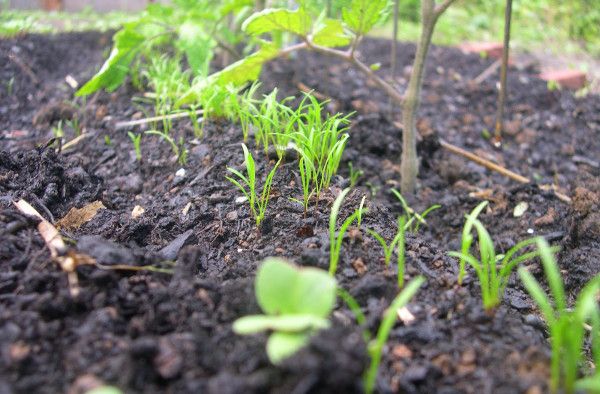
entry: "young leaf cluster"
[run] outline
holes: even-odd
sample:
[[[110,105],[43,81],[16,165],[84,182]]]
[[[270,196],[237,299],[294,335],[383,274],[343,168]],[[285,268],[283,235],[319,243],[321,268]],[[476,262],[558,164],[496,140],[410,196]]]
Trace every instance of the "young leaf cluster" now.
[[[593,278],[580,292],[572,309],[567,309],[567,300],[560,272],[554,256],[554,252],[544,239],[538,237],[536,241],[550,293],[546,294],[539,282],[523,267],[519,267],[519,274],[525,287],[538,306],[545,320],[549,330],[552,353],[550,390],[555,393],[561,388],[565,393],[570,394],[580,391],[598,392],[600,379],[600,312],[598,305],[598,297],[600,293],[600,274]],[[580,363],[582,358],[586,324],[590,324],[593,359],[596,366],[596,375],[578,380]]]
[[[449,255],[467,263],[474,269],[478,277],[481,290],[483,307],[487,310],[492,310],[501,303],[511,273],[518,265],[539,255],[539,250],[528,252],[524,251],[529,247],[539,241],[535,238],[527,239],[516,244],[503,255],[497,255],[495,249],[493,241],[489,233],[475,215],[488,203],[484,201],[468,215],[465,226],[469,231],[463,233],[461,252],[450,252]],[[472,227],[477,233],[479,248],[479,258],[475,257],[470,251],[474,238],[471,232]]]
[[[246,167],[246,175],[231,167],[226,168],[233,174],[233,178],[229,176],[225,178],[232,183],[241,191],[248,201],[252,216],[255,220],[257,228],[259,227],[264,219],[269,200],[274,176],[282,160],[277,162],[268,174],[265,180],[261,191],[257,190],[256,179],[256,170],[254,158],[245,144],[242,144],[245,165]]]
[[[246,335],[269,330],[271,332],[267,344],[267,354],[272,363],[277,364],[294,354],[307,343],[311,335],[317,331],[329,326],[328,318],[334,307],[336,295],[336,280],[323,271],[315,268],[298,268],[279,258],[269,258],[264,261],[258,271],[255,282],[255,292],[258,303],[265,315],[254,315],[242,317],[234,322],[233,329],[237,334]]]

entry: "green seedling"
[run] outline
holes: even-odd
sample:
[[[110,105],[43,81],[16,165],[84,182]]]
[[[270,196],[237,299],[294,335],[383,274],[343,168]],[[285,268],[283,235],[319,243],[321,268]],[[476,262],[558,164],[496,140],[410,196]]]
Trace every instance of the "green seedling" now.
[[[110,146],[112,145],[112,141],[110,137],[111,136],[105,135],[104,138],[104,142],[106,146]]]
[[[73,131],[76,137],[79,137],[81,134],[81,126],[79,122],[79,120],[77,116],[76,116],[72,119],[67,121],[66,123]]]
[[[269,201],[272,184],[274,176],[281,162],[280,159],[266,177],[260,196],[256,187],[256,173],[255,162],[250,152],[244,143],[242,144],[247,176],[233,168],[227,166],[227,170],[233,174],[237,179],[230,177],[225,178],[233,183],[243,194],[249,202],[251,213],[256,222],[256,226],[259,227],[265,216],[267,206]]]
[[[338,215],[345,196],[349,193],[350,189],[346,187],[338,196],[335,200],[332,206],[329,222],[330,253],[329,272],[331,276],[335,275],[339,261],[340,253],[343,239],[346,232],[352,223],[360,217],[366,210],[365,208],[361,207],[352,213],[343,223],[337,232],[337,237],[336,235],[336,231]]]
[[[292,116],[296,131],[291,133],[291,137],[300,156],[306,161],[312,163],[314,171],[310,173],[311,180],[305,184],[310,184],[310,192],[304,190],[307,195],[315,194],[317,205],[322,190],[329,187],[332,178],[337,172],[349,136],[346,132],[350,114],[344,117],[339,114],[332,116],[327,115],[323,121],[323,104],[311,95],[306,94],[298,109]]]
[[[359,169],[355,169],[352,162],[349,162],[348,165],[349,169],[350,185],[351,188],[354,188],[357,183],[359,178],[364,174],[364,171],[363,171]]]
[[[141,142],[142,134],[137,134],[137,135],[130,131],[127,133],[133,144],[134,145],[135,153],[137,161],[141,161],[142,159],[141,146]]]
[[[371,236],[377,240],[377,241],[382,247],[384,251],[384,257],[385,265],[388,266],[390,265],[393,252],[396,245],[400,240],[403,235],[404,231],[400,231],[400,227],[389,245],[383,236],[374,230],[367,228],[366,230]]]
[[[308,343],[311,336],[316,332],[330,325],[328,318],[334,307],[336,296],[336,281],[324,271],[314,268],[299,268],[279,258],[268,258],[262,264],[258,271],[255,281],[255,292],[258,303],[264,314],[247,316],[240,318],[233,323],[233,329],[237,334],[246,335],[267,331],[271,331],[266,348],[267,354],[272,364],[278,364],[295,353]]]
[[[462,235],[461,254],[466,255],[468,254],[473,240],[471,233],[473,226],[473,222],[479,215],[484,208],[488,205],[488,201],[483,201],[475,207],[471,213],[466,217],[467,219],[463,228]],[[466,274],[466,259],[461,257],[459,261],[459,269],[458,282],[460,286]]]
[[[413,297],[425,281],[424,277],[420,276],[412,280],[397,296],[385,312],[376,337],[369,345],[370,364],[364,376],[364,380],[365,392],[369,394],[374,391],[377,375],[381,361],[384,347],[389,337],[391,331],[397,318],[397,314],[398,310],[406,305]]]
[[[303,194],[303,198],[302,203],[304,211],[304,217],[306,217],[309,203],[310,199],[313,195],[313,191],[311,187],[311,182],[314,177],[316,170],[313,163],[310,159],[303,155],[303,152],[299,152],[301,156],[299,160],[299,170],[301,181]]]
[[[470,247],[473,241],[473,236],[471,232],[463,233],[461,252],[449,252],[449,255],[458,259],[466,261],[475,271],[479,280],[482,296],[482,300],[483,306],[486,311],[493,311],[501,302],[509,279],[512,272],[518,265],[539,255],[539,251],[522,252],[527,248],[537,242],[536,238],[527,239],[518,243],[513,247],[507,251],[505,255],[497,255],[495,249],[494,244],[490,235],[481,222],[475,218],[472,214],[467,217],[467,222],[465,226],[474,227],[478,236],[479,250],[479,259],[470,253]]]
[[[62,139],[64,136],[63,120],[59,120],[57,124],[57,125],[52,127],[52,132],[55,138],[60,139]]]
[[[578,296],[573,309],[567,309],[567,300],[560,272],[552,249],[545,240],[539,237],[536,241],[550,293],[546,294],[538,281],[525,268],[520,267],[518,271],[524,286],[540,309],[548,327],[552,353],[551,360],[551,373],[550,388],[553,393],[561,392],[572,394],[580,390],[595,393],[599,391],[600,374],[597,369],[600,364],[600,311],[597,298],[600,293],[600,274],[593,278],[581,291]],[[596,367],[596,375],[578,380],[579,368],[582,356],[585,333],[585,326],[591,322],[591,333],[592,351]]]
[[[400,236],[397,243],[397,270],[398,268],[397,276],[397,280],[398,288],[402,289],[404,285],[405,261],[405,251],[406,247],[405,242],[405,218],[400,216],[398,226],[398,232]]]
[[[185,148],[185,144],[182,138],[179,139],[179,143],[176,143],[174,139],[165,131],[155,130],[150,130],[145,132],[145,134],[152,135],[156,135],[160,137],[165,141],[169,143],[173,152],[176,156],[179,164],[184,165],[187,161],[187,149]]]
[[[436,204],[429,207],[420,214],[410,207],[407,202],[398,190],[394,189],[390,189],[391,191],[396,197],[400,202],[402,206],[404,211],[404,215],[406,219],[405,229],[412,233],[417,233],[419,230],[421,225],[428,225],[425,219],[430,212],[437,209],[441,208],[441,205]]]
[[[91,390],[86,391],[85,394],[120,394],[124,393],[118,388],[113,386],[101,386],[95,388]]]

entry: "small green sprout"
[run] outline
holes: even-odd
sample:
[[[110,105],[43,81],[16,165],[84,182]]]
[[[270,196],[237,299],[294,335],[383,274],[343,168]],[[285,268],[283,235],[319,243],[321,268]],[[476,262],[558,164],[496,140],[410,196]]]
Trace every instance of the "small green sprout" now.
[[[464,261],[473,267],[478,277],[481,289],[483,306],[485,310],[491,311],[501,303],[509,278],[512,272],[518,265],[539,255],[539,251],[537,250],[530,252],[519,253],[537,241],[534,237],[520,242],[507,251],[505,255],[497,255],[495,249],[494,244],[490,235],[481,222],[471,214],[467,216],[465,227],[474,227],[478,235],[479,251],[479,259],[474,256],[470,253],[470,247],[473,241],[473,236],[471,232],[463,233],[462,245],[461,252],[449,252],[449,255]]]
[[[382,247],[384,251],[384,257],[385,265],[388,266],[390,265],[393,252],[396,245],[404,235],[404,231],[399,228],[396,234],[389,245],[383,236],[374,230],[367,228],[366,231],[374,238],[375,238]]]
[[[77,116],[74,116],[73,119],[67,121],[66,124],[73,129],[73,131],[76,137],[79,137],[81,134],[81,126],[79,122],[79,120]]]
[[[174,139],[165,131],[154,130],[150,130],[145,132],[146,134],[151,135],[156,135],[160,137],[165,141],[169,143],[173,152],[176,156],[179,164],[184,165],[187,161],[187,150],[185,147],[184,139],[180,138],[177,144]]]
[[[106,146],[111,146],[112,144],[112,142],[110,136],[106,135],[104,137],[104,142]]]
[[[424,211],[420,214],[410,207],[407,202],[398,190],[392,188],[391,191],[397,198],[400,202],[403,208],[406,219],[405,229],[412,233],[417,233],[419,230],[421,225],[426,225],[427,223],[425,219],[428,214],[432,211],[441,208],[441,205],[435,204],[429,207]]]
[[[273,332],[269,336],[266,348],[268,357],[273,364],[277,364],[291,356],[304,346],[315,332],[330,325],[328,318],[334,307],[336,296],[336,281],[324,271],[313,267],[303,268],[298,268],[282,259],[278,258],[268,258],[262,264],[258,271],[255,281],[255,292],[258,303],[265,314],[245,316],[233,322],[233,329],[237,334],[244,335],[257,333],[269,330]]]
[[[350,186],[352,189],[357,184],[358,180],[364,173],[365,172],[359,169],[355,169],[352,162],[349,162],[348,165],[349,168]]]
[[[256,187],[256,173],[255,162],[250,152],[244,143],[242,144],[247,176],[233,168],[227,167],[228,171],[238,178],[226,177],[227,179],[240,189],[249,202],[251,213],[256,222],[258,228],[264,219],[270,196],[271,189],[274,176],[281,162],[280,159],[266,177],[260,196]]]
[[[600,311],[597,298],[600,293],[600,274],[591,279],[581,291],[578,296],[573,309],[567,309],[567,300],[560,272],[552,249],[544,239],[538,237],[536,241],[552,299],[545,292],[537,280],[525,268],[520,267],[518,271],[524,286],[538,306],[548,326],[552,353],[551,360],[551,371],[550,390],[554,393],[558,392],[560,387],[566,394],[570,394],[580,391],[598,392],[600,379],[599,364],[600,366]],[[591,322],[591,333],[592,351],[596,367],[596,375],[578,380],[579,366],[582,356],[585,333],[585,324]]]
[[[134,133],[130,131],[127,133],[133,144],[134,145],[135,153],[137,161],[141,161],[142,159],[141,146],[141,142],[142,134],[134,134]]]
[[[392,302],[384,314],[383,319],[379,327],[376,338],[369,345],[369,354],[371,359],[370,364],[363,378],[364,380],[365,392],[369,394],[374,391],[377,375],[381,361],[383,350],[397,317],[397,311],[408,303],[425,281],[424,277],[418,276],[410,282],[407,285]]]
[[[399,239],[397,243],[398,248],[397,251],[397,270],[398,268],[397,276],[397,280],[398,288],[402,289],[404,285],[405,261],[405,248],[406,250],[405,241],[405,217],[400,217],[398,225],[398,234],[400,235]]]
[[[488,205],[488,201],[483,201],[475,207],[469,215],[467,215],[467,219],[463,228],[462,237],[461,254],[465,255],[468,254],[473,240],[472,236],[470,235],[472,230],[474,221],[485,207]],[[459,270],[458,281],[459,285],[462,284],[463,279],[466,274],[466,259],[461,257],[459,261]]]
[[[313,194],[313,190],[311,188],[311,181],[313,178],[316,171],[314,166],[311,160],[305,156],[303,152],[300,152],[301,156],[299,160],[299,171],[302,185],[303,197],[302,203],[304,211],[305,218],[307,213],[309,203],[311,198]]]
[[[57,125],[52,127],[52,132],[55,138],[60,139],[62,139],[64,136],[63,120],[59,120],[57,124]]]
[[[335,275],[339,261],[340,253],[343,239],[346,232],[352,223],[360,217],[366,210],[362,206],[353,213],[344,221],[336,235],[336,230],[338,215],[344,199],[351,189],[346,187],[338,196],[335,200],[332,206],[329,222],[330,253],[329,272],[331,276]]]
[[[113,386],[101,386],[87,391],[86,390],[85,394],[120,394],[124,393],[118,388]]]

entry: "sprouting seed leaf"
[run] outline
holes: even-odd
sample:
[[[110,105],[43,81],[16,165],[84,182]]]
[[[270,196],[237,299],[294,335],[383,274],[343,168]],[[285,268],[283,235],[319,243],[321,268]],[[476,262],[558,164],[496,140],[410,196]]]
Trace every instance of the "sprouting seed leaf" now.
[[[515,207],[513,211],[513,216],[516,217],[521,217],[527,210],[529,206],[527,202],[521,201],[523,202],[519,202]]]
[[[236,334],[245,335],[257,333],[269,330],[288,332],[301,332],[312,329],[321,329],[329,327],[329,322],[327,319],[310,315],[288,315],[280,316],[258,315],[251,315],[240,318],[233,323],[233,330]]]
[[[283,31],[292,33],[303,36],[310,32],[311,20],[308,14],[301,8],[295,11],[284,9],[268,9],[255,13],[246,20],[242,26],[243,31],[252,36],[257,36],[266,33],[277,31]]]
[[[310,315],[323,318],[329,315],[334,307],[336,286],[335,280],[323,271],[313,268],[298,268],[278,258],[268,258],[262,265],[257,274],[255,289],[258,302],[265,313],[272,315],[298,314],[303,315]]]
[[[378,62],[378,63],[371,64],[369,67],[371,70],[376,71],[380,69],[381,67],[381,63]]]
[[[315,44],[327,47],[336,47],[345,46],[350,43],[350,38],[344,31],[342,23],[338,20],[332,19],[325,19],[320,26],[315,29],[312,40]]]
[[[291,356],[303,347],[308,341],[309,337],[309,333],[298,333],[274,332],[269,338],[267,344],[267,354],[270,360],[273,364],[277,364]]]

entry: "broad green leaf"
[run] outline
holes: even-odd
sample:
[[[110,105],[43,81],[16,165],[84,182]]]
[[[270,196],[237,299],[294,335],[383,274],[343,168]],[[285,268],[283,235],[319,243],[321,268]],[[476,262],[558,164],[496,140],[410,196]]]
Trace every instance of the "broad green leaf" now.
[[[259,270],[256,279],[256,294],[258,302],[265,313],[272,315],[280,314],[297,315],[308,315],[325,318],[330,314],[334,306],[336,284],[334,279],[325,272],[315,268],[297,268],[281,259],[277,258],[270,258],[265,261]]]
[[[205,33],[198,21],[191,20],[182,24],[179,28],[179,45],[185,52],[189,64],[195,75],[206,76],[209,71],[209,65],[213,55],[214,40]]]
[[[309,334],[305,333],[296,333],[274,332],[269,338],[267,344],[267,354],[270,360],[273,364],[277,364],[294,354],[308,342]]]
[[[230,13],[239,11],[245,7],[252,7],[254,4],[254,0],[227,0],[223,2],[220,11],[220,16],[224,16]]]
[[[330,315],[335,303],[336,291],[336,281],[324,271],[314,268],[302,268],[298,276],[294,288],[294,313],[303,314],[308,314],[325,318]]]
[[[325,19],[320,26],[315,29],[312,40],[315,44],[327,47],[336,47],[345,46],[350,43],[350,37],[348,37],[344,31],[342,23],[338,20],[332,19]]]
[[[358,35],[365,35],[380,19],[386,9],[388,4],[388,0],[353,0],[349,9],[344,9],[342,13],[343,20],[348,26],[352,30]]]
[[[278,258],[269,258],[264,261],[258,271],[255,281],[255,291],[257,300],[262,310],[268,315],[289,314],[294,314],[294,296],[293,291],[299,272],[295,267]]]
[[[125,28],[114,35],[114,46],[110,55],[97,74],[77,91],[76,96],[82,96],[91,94],[103,88],[110,92],[113,91],[122,84],[129,71],[129,65],[133,60],[140,46],[146,38],[132,29]]]
[[[201,95],[203,90],[210,89],[212,84],[217,84],[223,86],[229,85],[236,86],[240,86],[247,82],[257,80],[262,70],[263,64],[277,56],[278,51],[274,46],[266,45],[256,52],[232,64],[220,71],[211,75],[207,78],[202,78],[177,101],[175,105],[177,107],[197,101]]]
[[[242,335],[252,334],[268,330],[288,332],[301,332],[309,330],[316,330],[329,327],[329,322],[327,319],[310,315],[290,315],[278,316],[256,315],[241,317],[233,323],[233,329],[235,333]]]
[[[248,35],[255,36],[276,31],[284,31],[289,32],[303,36],[309,33],[311,25],[311,20],[308,14],[301,8],[295,11],[291,11],[286,9],[266,9],[260,12],[255,13],[246,20],[242,26],[242,28]]]

